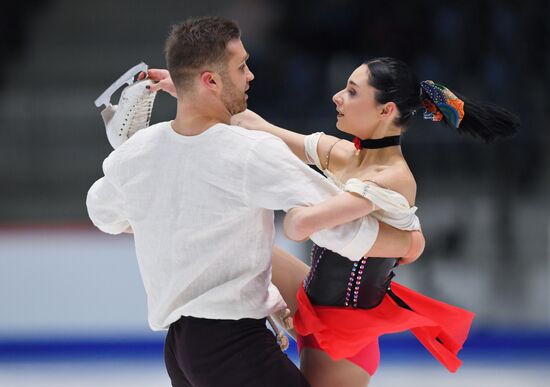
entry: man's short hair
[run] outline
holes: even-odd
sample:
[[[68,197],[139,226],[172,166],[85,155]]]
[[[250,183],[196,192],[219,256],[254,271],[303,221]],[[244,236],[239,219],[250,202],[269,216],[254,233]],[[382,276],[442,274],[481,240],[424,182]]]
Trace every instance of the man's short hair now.
[[[165,47],[165,56],[168,70],[177,89],[187,89],[191,87],[195,76],[201,71],[205,71],[207,66],[212,66],[211,70],[225,71],[227,62],[226,46],[229,41],[240,38],[240,30],[236,22],[219,17],[202,17],[200,18],[192,18],[173,26]]]

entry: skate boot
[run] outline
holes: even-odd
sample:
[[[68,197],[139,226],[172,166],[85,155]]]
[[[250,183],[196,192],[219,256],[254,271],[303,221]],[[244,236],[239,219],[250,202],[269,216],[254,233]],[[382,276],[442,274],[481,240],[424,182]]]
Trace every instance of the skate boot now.
[[[156,96],[156,92],[151,92],[145,87],[152,84],[151,79],[146,79],[139,81],[135,80],[137,75],[141,72],[147,72],[148,66],[144,63],[140,63],[129,70],[124,74],[100,95],[95,101],[95,105],[98,107],[105,104],[105,108],[101,113],[105,125],[108,140],[111,145],[115,149],[123,143],[139,130],[148,126],[150,121],[153,104]],[[118,105],[112,105],[110,99],[113,94],[124,85],[128,85],[122,91]]]

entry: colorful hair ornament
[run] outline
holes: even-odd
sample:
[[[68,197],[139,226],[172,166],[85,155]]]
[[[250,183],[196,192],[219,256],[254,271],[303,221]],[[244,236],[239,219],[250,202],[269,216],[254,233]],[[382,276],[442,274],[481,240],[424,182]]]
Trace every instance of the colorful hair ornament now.
[[[445,120],[456,128],[458,128],[464,116],[464,102],[454,95],[449,89],[442,85],[429,80],[421,81],[422,101],[423,105],[426,110],[424,113],[424,119],[435,121],[441,121],[445,116]]]

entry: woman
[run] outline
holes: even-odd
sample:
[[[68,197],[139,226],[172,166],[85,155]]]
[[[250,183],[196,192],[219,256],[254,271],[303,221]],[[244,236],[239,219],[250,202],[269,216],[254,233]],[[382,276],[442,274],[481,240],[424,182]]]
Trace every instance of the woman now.
[[[354,199],[340,195],[318,206],[292,209],[285,218],[284,227],[286,235],[297,242],[334,222],[334,217],[361,205],[353,201],[370,201],[370,207],[360,215],[370,212],[381,221],[404,230],[420,229],[414,219],[416,188],[415,180],[401,152],[399,139],[420,107],[425,109],[424,118],[436,121],[489,142],[498,137],[513,135],[519,125],[518,119],[510,113],[496,106],[474,103],[457,96],[441,85],[428,81],[419,82],[407,64],[392,58],[377,58],[364,63],[351,74],[345,89],[334,95],[337,113],[337,129],[355,136],[354,143],[319,133],[306,136],[271,125],[253,112],[246,111],[233,117],[232,123],[251,129],[267,131],[281,138],[297,156],[307,163],[316,165],[335,184],[354,195]],[[312,386],[366,386],[377,368],[379,359],[378,339],[379,335],[410,329],[428,350],[453,373],[461,364],[456,356],[467,336],[473,313],[428,298],[391,281],[398,260],[360,257],[355,263],[314,244],[311,270],[286,253],[276,249],[273,261],[273,281],[280,290],[294,315],[302,371]]]

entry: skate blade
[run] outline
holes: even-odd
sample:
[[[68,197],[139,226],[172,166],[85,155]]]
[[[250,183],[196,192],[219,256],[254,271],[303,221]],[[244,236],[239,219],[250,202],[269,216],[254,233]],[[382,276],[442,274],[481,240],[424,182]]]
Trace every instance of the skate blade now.
[[[96,107],[99,107],[104,104],[107,108],[110,104],[111,106],[110,100],[111,96],[122,86],[126,84],[129,85],[133,84],[135,75],[141,72],[147,72],[148,65],[142,62],[127,71],[105,90],[94,102]]]

